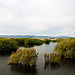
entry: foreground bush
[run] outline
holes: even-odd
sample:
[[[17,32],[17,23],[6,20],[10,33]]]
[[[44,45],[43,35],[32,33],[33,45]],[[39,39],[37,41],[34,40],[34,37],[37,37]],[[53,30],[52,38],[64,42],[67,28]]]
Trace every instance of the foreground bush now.
[[[26,40],[25,39],[24,46],[29,47],[31,47],[37,45],[42,45],[43,43],[43,41],[39,39],[32,39],[30,38]]]
[[[75,39],[69,39],[71,38],[67,39],[64,39],[58,43],[56,45],[54,49],[54,51],[62,57],[66,58],[70,58],[71,59],[75,58]]]
[[[14,53],[12,53],[9,59],[8,64],[22,64],[31,66],[36,65],[37,55],[39,54],[36,54],[36,50],[34,48],[30,48],[29,50],[29,48],[25,48],[24,50],[19,49]]]
[[[46,44],[49,44],[51,41],[52,40],[46,39],[42,41]]]
[[[63,60],[69,60],[67,59],[72,60],[74,60],[75,58],[75,39],[71,38],[67,39],[63,39],[57,43],[54,49],[54,52],[49,54],[46,54],[44,55],[45,59],[45,63],[49,63],[55,65],[56,65],[62,61]]]
[[[10,39],[0,39],[0,53],[9,53],[13,51],[16,51],[18,48],[17,43],[14,41]]]

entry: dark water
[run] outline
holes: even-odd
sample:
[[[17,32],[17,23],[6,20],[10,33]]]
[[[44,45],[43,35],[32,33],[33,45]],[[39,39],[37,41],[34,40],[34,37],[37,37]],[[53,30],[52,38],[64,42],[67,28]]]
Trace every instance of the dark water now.
[[[39,52],[38,59],[36,63],[36,66],[31,68],[30,67],[26,68],[24,66],[12,65],[13,66],[7,65],[8,60],[10,56],[11,55],[4,55],[6,56],[2,55],[0,57],[0,75],[75,75],[75,62],[71,62],[67,61],[62,63],[62,64],[55,66],[49,65],[45,65],[44,56],[45,53],[48,53],[53,52],[53,49],[56,44],[57,43],[51,43],[48,45],[44,44],[40,46],[36,46],[34,47],[36,50],[36,52]],[[19,47],[23,49],[25,47]]]

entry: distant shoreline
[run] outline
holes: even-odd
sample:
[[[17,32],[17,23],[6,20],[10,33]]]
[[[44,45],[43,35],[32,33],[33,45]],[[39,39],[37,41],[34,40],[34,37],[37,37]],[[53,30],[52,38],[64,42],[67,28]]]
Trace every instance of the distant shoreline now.
[[[75,37],[63,36],[55,36],[57,37],[51,36],[43,36],[31,35],[0,35],[0,38],[42,38],[40,39],[45,38],[49,38],[53,39],[58,38],[75,38]]]

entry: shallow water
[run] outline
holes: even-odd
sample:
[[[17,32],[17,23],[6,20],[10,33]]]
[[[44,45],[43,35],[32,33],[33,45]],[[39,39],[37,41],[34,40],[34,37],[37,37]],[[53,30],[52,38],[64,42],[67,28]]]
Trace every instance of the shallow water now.
[[[15,66],[11,65],[13,66],[7,65],[8,60],[10,56],[11,55],[4,55],[6,56],[2,55],[0,57],[0,75],[75,75],[75,63],[73,62],[63,62],[62,64],[55,66],[49,65],[45,65],[44,56],[45,53],[49,53],[53,52],[53,48],[55,47],[56,43],[52,43],[52,42],[48,45],[44,44],[40,46],[34,46],[34,49],[35,47],[37,54],[39,51],[38,59],[36,63],[36,66],[31,69],[29,67],[28,69],[23,66],[19,66],[17,65]],[[25,47],[19,47],[23,49]]]

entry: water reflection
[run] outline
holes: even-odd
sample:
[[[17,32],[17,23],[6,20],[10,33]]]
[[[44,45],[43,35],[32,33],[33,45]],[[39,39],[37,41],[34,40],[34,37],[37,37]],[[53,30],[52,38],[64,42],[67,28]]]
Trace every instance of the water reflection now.
[[[58,73],[58,75],[62,74],[60,75],[65,75],[66,72],[66,75],[75,75],[75,60],[72,60],[68,59],[70,60],[64,59],[66,60],[62,59],[61,62],[62,63],[55,64],[51,64],[49,59],[49,55],[44,55],[45,62],[44,67],[45,71],[50,72],[48,71],[49,69],[52,73],[53,75],[57,75],[55,74]],[[47,74],[52,74],[51,73],[49,73]],[[49,61],[48,62],[48,60],[49,60]]]
[[[51,69],[55,69],[60,68],[60,63],[55,63],[57,64],[53,63],[49,63],[51,62],[51,58],[50,54],[44,54],[44,58],[45,62],[44,69],[46,70],[49,66]]]
[[[51,59],[49,58],[51,58],[49,54],[44,54],[44,58],[45,62],[44,67],[45,70],[49,70],[47,69],[51,70],[56,71],[54,70],[59,71],[60,74],[60,71],[64,73],[65,73],[66,70],[66,73],[70,75],[71,75],[72,72],[74,75],[75,71],[74,73],[75,67],[75,60],[67,59],[63,59],[59,61],[61,62],[57,63],[51,63]],[[71,71],[70,74],[67,72],[70,71]],[[63,75],[62,73],[61,75]],[[55,58],[55,60],[56,60],[56,59]]]
[[[32,67],[24,65],[12,65],[11,64],[10,69],[12,72],[17,72],[19,74],[25,74],[28,75],[26,74],[33,75],[37,75],[38,74],[36,66],[32,66]]]
[[[49,63],[45,63],[44,68],[45,70],[49,68],[52,70],[54,70],[60,68],[60,64],[54,65],[53,65]]]

